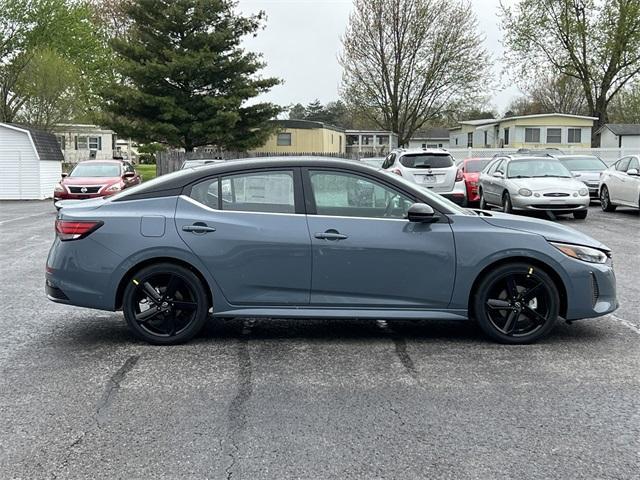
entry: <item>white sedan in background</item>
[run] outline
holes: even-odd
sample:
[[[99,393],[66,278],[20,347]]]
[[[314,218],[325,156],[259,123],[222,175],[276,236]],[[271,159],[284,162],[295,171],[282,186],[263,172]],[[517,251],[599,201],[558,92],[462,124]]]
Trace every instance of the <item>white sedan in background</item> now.
[[[620,159],[601,174],[599,185],[599,193],[602,210],[609,212],[613,212],[619,206],[625,206],[635,208],[640,208],[640,160],[638,156],[628,156]]]

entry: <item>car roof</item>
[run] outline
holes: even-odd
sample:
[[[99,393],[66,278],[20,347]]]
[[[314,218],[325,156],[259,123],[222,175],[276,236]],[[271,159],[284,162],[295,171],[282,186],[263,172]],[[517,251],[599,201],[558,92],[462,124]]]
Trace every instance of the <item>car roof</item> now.
[[[591,154],[565,154],[563,155],[552,155],[556,158],[560,160],[566,159],[585,158],[594,158],[600,160],[601,160],[599,156]]]
[[[440,148],[412,148],[410,149],[399,149],[394,152],[398,154],[403,155],[427,154],[444,154],[451,155],[446,149]]]
[[[102,164],[107,163],[111,163],[120,165],[125,162],[122,160],[112,159],[110,160],[85,160],[80,162],[79,161],[77,165],[90,163],[91,164],[96,163],[100,163]]]

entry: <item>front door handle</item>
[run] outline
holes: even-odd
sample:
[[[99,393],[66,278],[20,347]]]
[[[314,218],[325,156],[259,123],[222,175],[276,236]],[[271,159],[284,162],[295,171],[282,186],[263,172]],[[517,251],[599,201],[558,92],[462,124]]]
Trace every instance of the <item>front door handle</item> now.
[[[182,231],[189,232],[203,234],[210,232],[215,232],[216,228],[208,226],[205,223],[198,222],[191,225],[186,225],[182,227]]]
[[[319,239],[334,240],[341,240],[346,239],[349,237],[334,230],[328,230],[328,231],[321,233],[316,233],[314,234],[315,238]]]

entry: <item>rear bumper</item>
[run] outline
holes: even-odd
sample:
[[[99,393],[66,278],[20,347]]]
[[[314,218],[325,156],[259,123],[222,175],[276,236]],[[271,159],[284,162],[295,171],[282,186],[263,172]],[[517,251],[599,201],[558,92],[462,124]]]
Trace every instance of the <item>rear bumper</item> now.
[[[455,182],[453,189],[450,191],[438,191],[434,189],[433,191],[450,200],[459,205],[464,205],[467,201],[467,189],[466,184],[463,180],[459,182]]]

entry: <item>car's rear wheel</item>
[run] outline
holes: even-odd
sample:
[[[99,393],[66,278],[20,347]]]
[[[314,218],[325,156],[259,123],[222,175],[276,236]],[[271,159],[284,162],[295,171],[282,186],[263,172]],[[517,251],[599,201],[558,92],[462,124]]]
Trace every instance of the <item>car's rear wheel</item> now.
[[[163,263],[143,268],[132,277],[125,289],[123,299],[123,310],[128,326],[137,337],[149,343],[160,345],[170,345],[186,342],[199,333],[207,320],[209,307],[207,294],[201,280],[191,271],[175,264]]]
[[[526,344],[535,342],[549,333],[557,322],[560,302],[558,290],[550,276],[538,267],[523,263],[514,263],[499,266],[484,277],[479,284],[473,303],[476,320],[486,335],[499,342],[509,344]]]
[[[608,189],[604,184],[600,191],[600,197],[601,207],[603,211],[608,212],[614,212],[616,209],[616,205],[612,205],[609,194]]]
[[[587,218],[588,211],[586,210],[582,211],[579,211],[573,212],[573,215],[575,219],[580,219],[582,220]]]
[[[484,194],[482,190],[480,190],[480,194],[479,207],[481,210],[488,210],[489,208],[489,207],[484,197]]]
[[[503,212],[505,213],[509,213],[509,214],[513,213],[513,208],[509,193],[508,192],[504,192],[502,200],[502,204]]]

